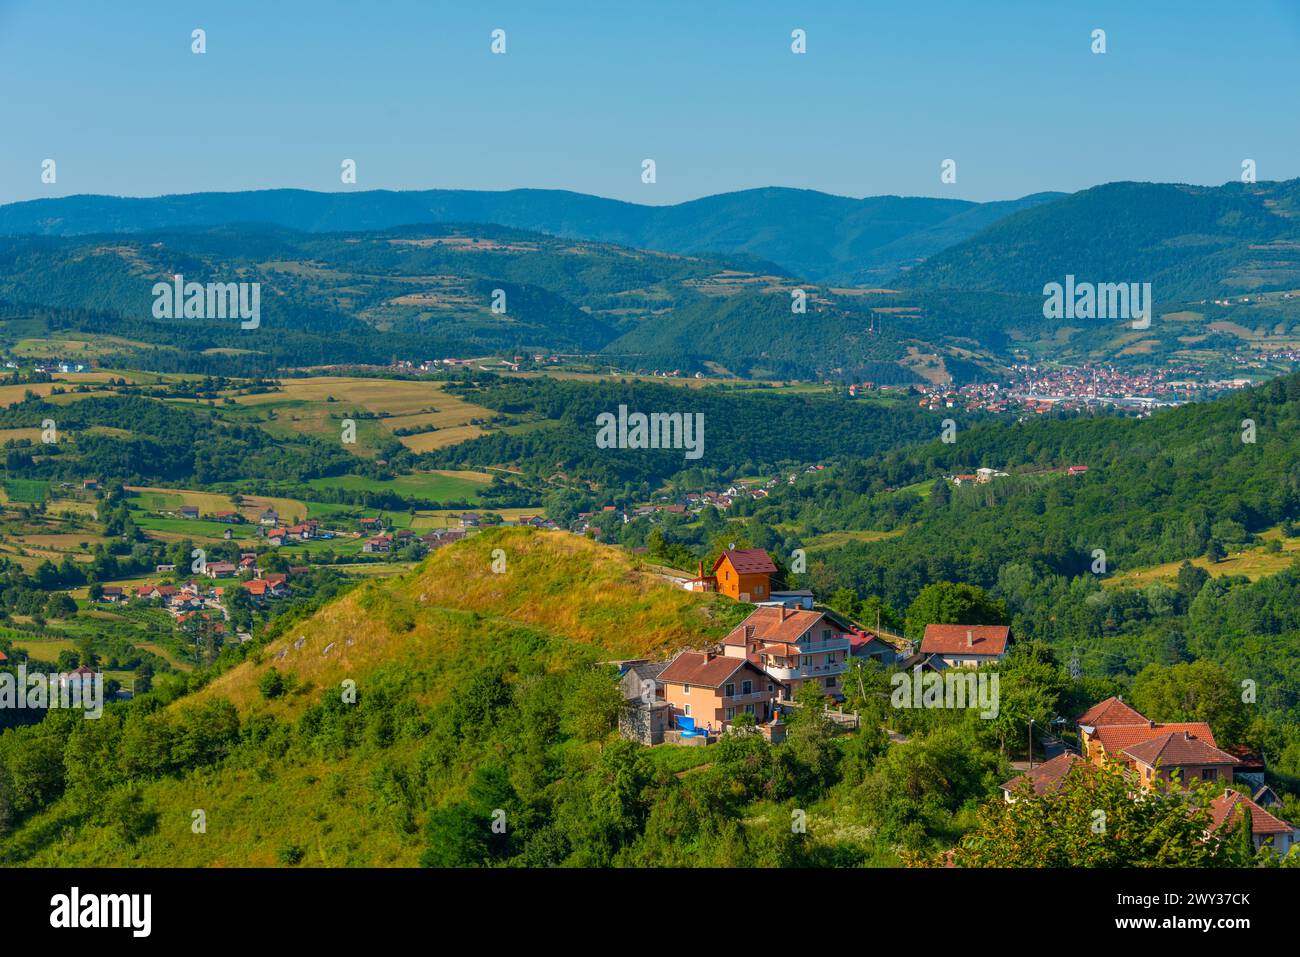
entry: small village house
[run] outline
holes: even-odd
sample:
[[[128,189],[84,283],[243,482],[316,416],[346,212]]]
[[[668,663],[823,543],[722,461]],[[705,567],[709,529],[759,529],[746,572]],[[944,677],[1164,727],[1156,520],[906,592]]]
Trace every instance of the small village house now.
[[[663,686],[665,700],[676,714],[692,718],[697,728],[718,731],[724,730],[739,713],[753,714],[756,722],[768,722],[773,716],[772,706],[777,694],[777,683],[750,660],[705,652],[686,651],[677,655],[657,677]]]
[[[949,667],[976,667],[1003,659],[1008,651],[1009,627],[1004,625],[936,624],[926,626],[920,650],[921,655],[935,655]]]
[[[717,591],[738,601],[749,602],[766,601],[770,596],[771,588],[770,579],[778,571],[767,552],[762,549],[728,549],[722,553],[713,565],[712,574],[716,581]]]

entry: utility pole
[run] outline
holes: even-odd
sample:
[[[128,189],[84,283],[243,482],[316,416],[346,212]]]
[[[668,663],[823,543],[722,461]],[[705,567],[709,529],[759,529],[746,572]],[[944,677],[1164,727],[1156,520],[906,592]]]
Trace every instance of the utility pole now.
[[[1029,764],[1029,770],[1033,770],[1032,738],[1032,732],[1034,724],[1034,719],[1030,718],[1028,726]]]

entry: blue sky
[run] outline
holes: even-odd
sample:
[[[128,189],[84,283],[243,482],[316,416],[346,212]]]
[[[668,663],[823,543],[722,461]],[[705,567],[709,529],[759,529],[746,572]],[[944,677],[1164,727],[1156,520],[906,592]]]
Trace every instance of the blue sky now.
[[[1216,184],[1239,178],[1242,158],[1256,159],[1260,180],[1300,177],[1300,2],[1088,2],[814,2],[521,2],[245,1],[0,2],[0,202],[77,193],[137,195],[292,186],[323,190],[382,188],[563,188],[645,203],[671,203],[719,192],[770,185],[814,188],[844,195],[933,195],[988,200],[1126,179]],[[341,185],[338,168],[345,157],[358,163],[357,186]],[[807,54],[790,53],[790,31],[807,30]],[[207,30],[207,54],[190,53],[191,30]],[[490,32],[506,29],[507,54],[491,55]],[[41,184],[41,161],[56,159],[58,183]],[[1106,29],[1107,53],[1090,53],[1092,29]],[[957,183],[940,183],[940,163],[957,160]],[[657,161],[657,183],[641,183],[641,160]]]

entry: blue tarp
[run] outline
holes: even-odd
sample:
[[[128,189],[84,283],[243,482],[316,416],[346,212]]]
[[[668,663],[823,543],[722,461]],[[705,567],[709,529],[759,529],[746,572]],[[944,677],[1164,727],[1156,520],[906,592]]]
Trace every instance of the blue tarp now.
[[[675,720],[679,729],[684,736],[693,736],[704,735],[706,732],[696,729],[694,718],[686,716],[675,716]]]

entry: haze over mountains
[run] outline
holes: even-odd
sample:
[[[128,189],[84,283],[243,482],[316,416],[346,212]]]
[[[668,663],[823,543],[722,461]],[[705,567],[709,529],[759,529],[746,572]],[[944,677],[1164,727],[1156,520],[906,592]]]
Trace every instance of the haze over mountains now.
[[[881,283],[922,259],[971,236],[1010,213],[1044,203],[1063,194],[1044,193],[1003,202],[978,203],[953,199],[883,196],[854,199],[810,190],[766,188],[717,195],[671,206],[640,205],[560,190],[522,189],[495,192],[461,190],[318,192],[290,189],[135,198],[84,195],[0,205],[0,234],[74,235],[265,222],[307,232],[376,230],[417,223],[484,223],[530,230],[557,236],[681,254],[728,254],[769,262],[800,278],[838,284]]]
[[[92,330],[179,349],[179,359],[215,372],[215,357],[189,358],[204,350],[224,349],[223,363],[328,362],[552,351],[609,354],[620,368],[723,372],[752,377],[970,381],[1019,360],[1216,364],[1215,374],[1228,374],[1251,354],[1284,356],[1300,348],[1300,180],[1214,187],[1116,182],[1069,195],[1041,194],[999,204],[901,197],[843,198],[807,190],[765,189],[725,194],[667,207],[643,206],[567,192],[539,190],[318,193],[295,190],[199,194],[142,199],[78,196],[0,206],[0,298],[14,305],[109,312]],[[246,337],[206,322],[155,321],[149,314],[151,284],[179,272],[198,282],[234,276],[263,283],[266,326],[280,337]],[[1042,286],[1070,275],[1091,283],[1152,283],[1156,322],[1146,331],[1116,319],[1060,320],[1043,317]],[[506,290],[510,306],[502,315],[488,309],[493,290]],[[802,287],[809,297],[805,314],[791,310],[792,293]]]

